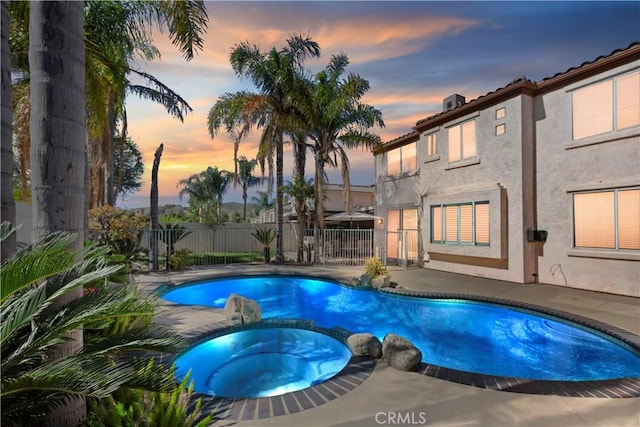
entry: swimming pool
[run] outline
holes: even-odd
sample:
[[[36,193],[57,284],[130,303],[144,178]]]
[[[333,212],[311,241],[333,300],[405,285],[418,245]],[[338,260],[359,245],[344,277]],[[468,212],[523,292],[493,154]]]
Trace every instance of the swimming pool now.
[[[235,331],[203,341],[184,352],[176,358],[176,376],[181,381],[190,370],[194,385],[194,390],[201,393],[232,398],[248,398],[275,396],[303,389],[322,382],[334,376],[346,366],[352,356],[348,346],[337,339],[319,331],[290,327],[250,327],[244,330]]]
[[[423,362],[462,371],[499,376],[530,379],[564,381],[581,381],[636,377],[640,376],[640,357],[637,351],[598,332],[562,320],[499,305],[465,300],[433,299],[410,297],[348,287],[329,281],[303,277],[281,276],[223,278],[180,286],[163,294],[163,298],[176,303],[202,305],[221,308],[230,294],[234,292],[257,301],[261,305],[263,318],[288,318],[311,319],[321,328],[342,327],[352,332],[370,332],[381,339],[388,333],[399,334],[409,339],[423,352]]]

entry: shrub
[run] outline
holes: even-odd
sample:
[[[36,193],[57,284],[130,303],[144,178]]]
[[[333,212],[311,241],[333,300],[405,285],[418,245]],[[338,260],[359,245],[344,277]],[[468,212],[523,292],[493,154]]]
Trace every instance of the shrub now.
[[[185,249],[181,249],[176,251],[169,257],[169,263],[171,271],[180,271],[184,270],[187,264],[188,254],[189,256],[189,251]]]
[[[91,399],[88,403],[88,415],[81,425],[87,427],[135,426],[154,427],[172,427],[176,426],[187,427],[203,427],[209,425],[213,419],[211,414],[203,418],[201,409],[202,399],[198,399],[191,408],[191,398],[193,391],[193,382],[189,383],[189,376],[188,374],[178,386],[170,393],[166,393],[129,388],[121,388],[105,399]]]
[[[389,275],[388,271],[383,264],[380,259],[374,257],[367,260],[365,264],[365,272],[371,279],[381,276]]]

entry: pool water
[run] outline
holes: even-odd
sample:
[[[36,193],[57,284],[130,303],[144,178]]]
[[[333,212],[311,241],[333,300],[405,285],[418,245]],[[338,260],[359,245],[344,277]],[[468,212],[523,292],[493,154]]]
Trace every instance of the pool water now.
[[[194,385],[194,390],[201,393],[233,398],[274,396],[306,388],[329,379],[343,369],[351,358],[351,352],[346,345],[334,338],[319,332],[303,329],[280,327],[250,329],[231,333],[208,340],[193,347],[176,358],[176,375],[180,381],[190,370]]]
[[[406,337],[422,351],[424,362],[457,370],[491,375],[544,380],[582,381],[634,377],[640,376],[640,354],[594,331],[563,321],[501,306],[464,300],[439,300],[402,296],[342,286],[328,281],[301,277],[269,276],[265,277],[229,278],[212,280],[179,287],[165,293],[162,298],[173,302],[222,308],[231,292],[256,300],[261,307],[263,318],[288,318],[311,319],[321,328],[342,327],[352,332],[370,332],[382,340],[387,333],[393,333]]]

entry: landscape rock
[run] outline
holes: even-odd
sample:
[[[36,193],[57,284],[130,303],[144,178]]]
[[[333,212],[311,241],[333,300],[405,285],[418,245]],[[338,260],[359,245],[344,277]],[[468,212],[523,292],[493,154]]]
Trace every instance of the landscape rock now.
[[[246,324],[260,321],[261,317],[261,309],[256,301],[244,297],[233,292],[226,301],[223,313],[229,321],[235,324]]]
[[[413,371],[417,369],[422,359],[422,352],[408,340],[396,334],[387,334],[384,338],[382,345],[382,359],[395,369],[402,371]]]
[[[371,280],[371,284],[373,288],[377,289],[385,287],[389,287],[391,282],[390,277],[389,275],[385,275],[383,276],[379,276]]]
[[[360,277],[360,286],[365,287],[371,287],[372,285],[370,276],[366,274],[362,274]]]
[[[370,333],[358,333],[350,335],[347,339],[348,345],[354,355],[359,356],[369,356],[373,358],[380,358],[382,350],[382,345],[376,336]]]

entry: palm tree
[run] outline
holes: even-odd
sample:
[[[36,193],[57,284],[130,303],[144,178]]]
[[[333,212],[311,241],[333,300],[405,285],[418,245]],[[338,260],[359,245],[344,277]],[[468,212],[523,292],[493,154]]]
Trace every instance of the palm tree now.
[[[276,211],[277,215],[276,262],[280,264],[284,260],[283,243],[283,168],[283,148],[285,132],[294,130],[292,126],[290,93],[295,83],[303,74],[303,64],[306,59],[319,56],[320,50],[319,45],[308,37],[293,36],[288,39],[285,47],[280,50],[273,48],[267,52],[262,52],[258,46],[242,42],[233,47],[230,56],[231,65],[237,75],[248,79],[258,88],[258,95],[240,91],[234,95],[228,95],[221,101],[229,105],[241,105],[236,108],[217,108],[215,105],[209,113],[208,124],[210,135],[214,137],[222,125],[243,129],[254,124],[263,129],[257,159],[261,165],[275,157],[276,161]]]
[[[261,210],[269,208],[274,205],[274,201],[270,199],[270,193],[267,191],[256,191],[256,194],[251,198],[251,202],[256,205],[254,209],[254,215],[258,215]]]
[[[86,125],[85,114],[85,71],[84,2],[29,2],[29,61],[31,108],[32,113],[30,123],[32,172],[33,240],[40,240],[53,231],[64,230],[76,233],[78,238],[70,244],[73,251],[81,259],[86,214],[85,195],[85,177],[87,173],[85,154]],[[193,7],[193,2],[135,2],[140,5],[149,4],[159,13],[142,15],[151,18],[155,17],[169,28],[172,40],[184,49],[185,55],[193,54],[193,47],[202,43],[194,29],[202,28],[203,21],[195,21],[195,26],[184,25],[185,20],[204,8]],[[52,424],[77,424],[85,411],[84,399],[79,397],[60,405],[47,421]],[[55,361],[79,352],[83,346],[81,323],[75,329],[68,331],[66,338],[50,348],[50,360]],[[82,296],[82,290],[76,287],[58,298],[52,306],[52,311],[58,311]]]
[[[315,159],[315,196],[316,204],[314,225],[320,232],[316,234],[316,258],[319,252],[321,231],[324,227],[324,208],[325,166],[336,168],[341,165],[346,209],[350,213],[351,207],[349,161],[345,148],[359,148],[371,149],[381,142],[380,137],[368,130],[374,126],[384,127],[381,111],[360,101],[369,89],[369,82],[358,75],[352,74],[342,77],[349,62],[345,54],[333,55],[325,69],[316,75],[314,81],[299,81],[300,85],[297,89],[296,107],[301,113],[309,129],[308,137],[312,140],[312,149]]]
[[[185,345],[180,338],[163,327],[148,323],[158,306],[157,299],[149,295],[143,295],[132,285],[111,286],[108,278],[119,270],[120,266],[108,266],[105,248],[93,248],[88,251],[84,261],[76,261],[76,255],[69,248],[74,236],[67,233],[54,233],[18,251],[3,262],[0,272],[1,293],[0,304],[2,322],[0,326],[2,425],[43,425],[50,415],[57,412],[69,400],[90,396],[103,399],[122,386],[163,391],[169,391],[176,386],[170,369],[161,365],[151,368],[146,360],[123,357],[126,353],[138,351],[177,352]],[[49,358],[52,351],[74,331],[81,329],[83,325],[95,332],[86,335],[84,348],[60,358]],[[73,301],[63,310],[54,309],[60,296],[77,289],[82,293],[86,286],[93,291]],[[2,227],[0,242],[4,244],[7,234],[16,231],[5,222]],[[68,417],[58,420],[61,425],[77,425],[77,420]]]
[[[0,217],[2,221],[7,221],[14,225],[16,221],[15,204],[13,197],[13,165],[14,161],[12,145],[12,124],[13,120],[12,111],[11,68],[8,23],[9,23],[8,12],[8,2],[3,0],[0,5],[1,9],[1,82],[2,87],[1,100],[1,168],[0,172],[2,176],[1,181],[1,190]],[[16,248],[16,239],[14,234],[6,243],[2,245],[0,259],[4,259],[10,255]]]
[[[220,170],[216,167],[209,167],[198,174],[194,174],[178,182],[178,186],[184,186],[179,193],[179,196],[189,195],[190,199],[189,201],[190,205],[197,209],[200,222],[207,222],[204,217],[206,207],[214,207],[216,218],[220,219],[223,200],[223,194],[225,193],[233,175],[225,170]]]
[[[299,263],[303,261],[304,249],[304,239],[306,227],[306,219],[309,208],[308,207],[307,202],[314,197],[314,187],[312,178],[305,182],[303,177],[297,176],[293,182],[287,182],[284,188],[284,192],[292,197],[294,201],[295,210],[297,215],[297,221],[296,225],[297,231],[297,262]]]
[[[263,181],[263,179],[256,177],[252,175],[253,170],[257,164],[257,160],[254,159],[250,161],[244,156],[241,156],[237,162],[237,174],[236,172],[237,180],[241,186],[243,193],[242,192],[243,202],[243,220],[246,221],[247,191],[250,187],[260,185]]]
[[[153,76],[133,68],[133,64],[139,55],[148,61],[159,57],[159,52],[151,43],[149,26],[156,22],[159,26],[169,28],[171,37],[180,47],[188,60],[193,57],[194,49],[202,49],[202,39],[200,35],[206,28],[206,10],[202,1],[191,0],[184,2],[167,1],[157,2],[119,2],[89,1],[85,3],[85,17],[84,34],[86,50],[86,100],[88,123],[88,150],[90,166],[89,205],[93,207],[104,204],[114,204],[117,195],[114,191],[113,137],[117,126],[121,124],[121,135],[126,138],[126,119],[125,98],[130,93],[163,105],[168,113],[182,121],[185,114],[192,110],[188,103],[168,87]],[[19,70],[22,77],[16,87],[19,96],[16,101],[18,153],[21,165],[20,172],[23,190],[27,179],[29,136],[24,126],[19,126],[24,116],[28,117],[30,109],[28,83],[29,73],[28,63],[18,54],[13,68]],[[28,2],[13,2],[11,43],[20,51],[26,51],[27,47],[22,34],[28,34],[28,19],[23,19],[24,10],[28,10]],[[129,79],[132,74],[145,81],[145,85],[133,85]]]

